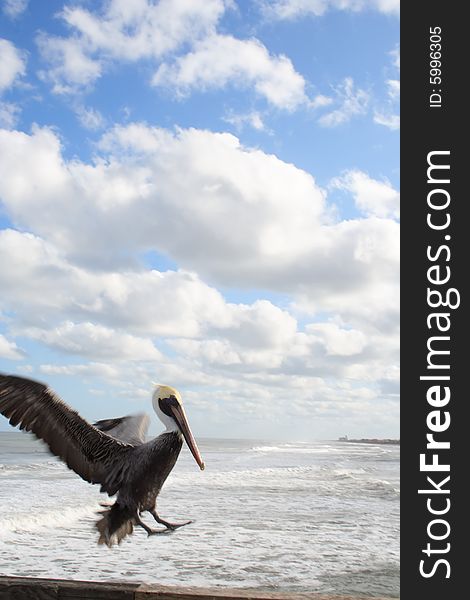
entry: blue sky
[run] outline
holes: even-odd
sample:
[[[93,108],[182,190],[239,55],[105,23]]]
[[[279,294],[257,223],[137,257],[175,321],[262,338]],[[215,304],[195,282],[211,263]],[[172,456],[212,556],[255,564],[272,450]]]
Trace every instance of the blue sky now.
[[[399,14],[395,0],[291,0],[240,2],[217,0],[108,2],[3,0],[0,4],[0,256],[0,369],[47,381],[90,420],[148,409],[152,380],[180,388],[196,432],[203,436],[314,439],[351,435],[398,436]]]

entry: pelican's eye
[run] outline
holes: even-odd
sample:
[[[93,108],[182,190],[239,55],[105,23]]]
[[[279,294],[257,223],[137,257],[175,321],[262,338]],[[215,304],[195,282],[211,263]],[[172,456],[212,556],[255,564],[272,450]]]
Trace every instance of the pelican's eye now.
[[[159,404],[160,409],[164,414],[173,418],[173,412],[171,411],[171,407],[175,407],[179,406],[179,402],[178,401],[174,395],[172,395],[168,398],[159,398],[158,402]]]

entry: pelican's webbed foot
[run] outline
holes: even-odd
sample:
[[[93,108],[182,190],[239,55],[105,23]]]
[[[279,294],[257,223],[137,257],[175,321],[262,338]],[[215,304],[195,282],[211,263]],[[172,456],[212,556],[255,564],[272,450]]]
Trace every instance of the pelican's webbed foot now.
[[[157,522],[165,526],[168,530],[172,531],[176,529],[189,524],[193,522],[194,521],[190,520],[180,523],[171,523],[162,519],[157,513],[155,509],[151,510],[149,510],[149,511]]]
[[[136,524],[139,525],[147,532],[148,536],[159,534],[164,534],[168,533],[172,530],[168,528],[159,530],[153,529],[148,526],[137,516],[135,519]]]

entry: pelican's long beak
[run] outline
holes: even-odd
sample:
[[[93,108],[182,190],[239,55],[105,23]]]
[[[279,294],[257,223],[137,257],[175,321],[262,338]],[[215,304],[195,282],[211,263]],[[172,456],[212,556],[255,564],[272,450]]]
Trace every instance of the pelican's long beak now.
[[[195,440],[192,433],[183,407],[179,404],[175,406],[172,404],[170,408],[173,415],[178,424],[188,446],[192,454],[201,470],[204,470],[205,466]]]

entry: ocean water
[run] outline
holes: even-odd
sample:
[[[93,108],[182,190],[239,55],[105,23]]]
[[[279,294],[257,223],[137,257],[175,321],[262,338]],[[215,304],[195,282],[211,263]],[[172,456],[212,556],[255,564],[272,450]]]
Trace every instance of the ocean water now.
[[[0,433],[0,574],[77,579],[135,581],[173,585],[239,587],[278,591],[313,591],[399,597],[399,447],[338,442],[286,443],[240,440],[198,440],[207,469],[201,473],[188,451],[184,449],[158,500],[158,510],[161,516],[171,521],[191,519],[195,522],[168,535],[148,537],[140,527],[118,547],[97,546],[97,535],[93,526],[100,501],[107,501],[97,487],[83,481],[47,452],[46,447],[26,433]],[[156,525],[150,515],[144,519],[152,526]]]

